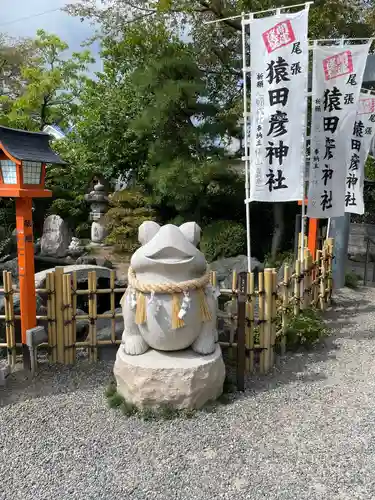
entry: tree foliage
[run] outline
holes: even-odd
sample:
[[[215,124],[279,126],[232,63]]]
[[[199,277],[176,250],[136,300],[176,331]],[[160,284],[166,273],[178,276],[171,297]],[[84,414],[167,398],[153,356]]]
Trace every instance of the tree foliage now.
[[[242,134],[240,119],[242,111],[242,74],[241,19],[228,19],[220,23],[204,24],[205,21],[221,19],[241,13],[283,6],[283,0],[103,0],[99,8],[95,0],[81,0],[66,8],[71,14],[90,19],[99,26],[104,68],[97,81],[86,85],[81,113],[77,125],[77,149],[82,148],[82,157],[88,165],[98,164],[107,176],[132,173],[137,181],[147,190],[164,219],[189,217],[207,225],[221,218],[244,223],[243,189],[242,183],[237,174],[228,169],[229,158],[225,146],[236,138],[241,146]],[[373,34],[374,6],[371,0],[316,0],[310,9],[309,38],[364,37]],[[270,218],[270,207],[253,205],[252,213],[252,234],[264,234],[264,221]],[[280,210],[290,210],[283,205],[274,209],[274,226],[281,227],[276,221],[285,218]],[[241,147],[236,154],[241,157]],[[274,251],[279,244],[275,240]]]
[[[77,111],[79,94],[87,78],[84,73],[87,69],[87,65],[93,61],[88,52],[75,53],[69,58],[65,57],[69,46],[55,35],[49,34],[42,30],[38,30],[36,38],[30,46],[21,45],[15,52],[17,70],[9,68],[12,73],[13,88],[17,91],[1,96],[2,111],[0,118],[0,122],[8,126],[30,130],[42,130],[46,124],[57,124],[63,127],[67,127]],[[24,57],[26,51],[28,58]]]

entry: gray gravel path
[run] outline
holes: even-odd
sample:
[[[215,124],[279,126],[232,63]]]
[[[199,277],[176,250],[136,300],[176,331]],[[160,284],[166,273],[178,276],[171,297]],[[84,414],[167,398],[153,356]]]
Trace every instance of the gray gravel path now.
[[[375,499],[375,289],[362,289],[356,292],[344,291],[337,297],[337,309],[328,314],[330,324],[336,329],[335,335],[314,351],[287,357],[273,374],[266,377],[249,379],[247,393],[237,396],[232,405],[222,407],[215,413],[203,413],[191,420],[144,422],[135,418],[127,419],[117,412],[107,409],[103,393],[110,376],[111,366],[81,364],[70,370],[65,369],[44,371],[34,383],[22,379],[22,373],[10,381],[9,389],[0,389],[0,500],[130,499],[166,500],[245,499],[330,499]]]

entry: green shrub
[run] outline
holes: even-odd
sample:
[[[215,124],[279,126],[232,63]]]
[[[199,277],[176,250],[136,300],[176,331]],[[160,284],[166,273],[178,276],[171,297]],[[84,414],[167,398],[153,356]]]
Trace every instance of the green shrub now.
[[[82,223],[78,225],[75,229],[75,236],[80,239],[86,239],[91,238],[91,223],[87,222],[82,222]]]
[[[281,252],[277,254],[275,258],[272,258],[271,254],[266,254],[264,264],[265,268],[279,268],[285,263],[290,264],[288,265],[293,265],[295,261],[295,256],[293,251],[284,251],[286,252]]]
[[[286,343],[287,349],[295,349],[301,346],[309,348],[316,344],[324,336],[329,332],[319,312],[313,309],[304,309],[306,310],[301,310],[299,315],[291,317],[288,324],[286,332]]]
[[[358,288],[360,276],[353,272],[349,273],[348,272],[345,276],[345,286],[349,288],[354,289]]]
[[[104,217],[104,221],[109,233],[106,239],[106,243],[114,246],[116,251],[124,253],[133,253],[138,247],[138,228],[144,221],[151,220],[155,220],[155,211],[151,208],[149,199],[138,189],[125,189],[114,194],[111,198],[111,207]]]
[[[118,393],[116,391],[113,395],[108,397],[108,403],[110,408],[118,408],[122,406],[124,402],[124,398]]]
[[[87,222],[89,215],[89,206],[85,200],[83,195],[79,195],[73,196],[76,194],[72,192],[71,197],[67,196],[66,198],[58,198],[54,199],[51,205],[47,211],[47,215],[55,214],[59,216],[66,221],[70,228],[74,229],[78,227],[83,223]]]
[[[205,255],[207,260],[211,262],[219,258],[225,258],[247,253],[246,252],[246,229],[242,224],[228,220],[223,220],[221,221],[217,221],[207,226],[203,229],[200,249]]]

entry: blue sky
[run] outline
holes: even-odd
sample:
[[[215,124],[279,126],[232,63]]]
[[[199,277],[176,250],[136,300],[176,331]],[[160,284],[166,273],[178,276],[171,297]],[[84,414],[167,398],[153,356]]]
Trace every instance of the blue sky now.
[[[66,0],[0,0],[1,9],[0,26],[0,32],[13,37],[33,37],[40,27],[48,32],[56,34],[69,45],[71,51],[77,51],[82,50],[81,43],[91,35],[93,34],[94,28],[87,22],[81,23],[78,18],[74,18],[63,12],[59,11],[47,13],[43,15],[22,19],[49,10],[62,7],[69,2]],[[93,56],[97,59],[98,46],[96,43],[92,48]],[[93,70],[97,70],[101,68],[100,61],[97,62]],[[70,0],[70,3],[74,3],[74,0]]]

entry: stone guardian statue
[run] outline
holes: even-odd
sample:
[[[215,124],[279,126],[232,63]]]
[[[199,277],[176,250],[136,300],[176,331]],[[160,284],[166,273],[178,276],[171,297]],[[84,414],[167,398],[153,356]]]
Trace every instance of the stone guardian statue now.
[[[221,394],[225,373],[217,332],[217,292],[212,287],[205,257],[197,247],[200,240],[201,228],[194,222],[185,223],[179,227],[169,224],[160,227],[156,222],[146,221],[139,228],[139,240],[141,247],[132,255],[128,276],[128,288],[121,301],[124,320],[124,330],[114,369],[120,393],[128,400],[140,406],[146,404],[157,405],[167,403],[181,408],[202,406],[207,400],[216,398]],[[199,385],[194,386],[192,379]]]

